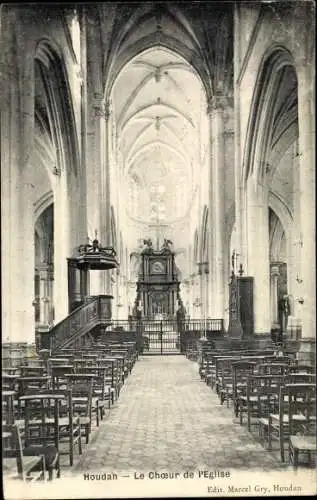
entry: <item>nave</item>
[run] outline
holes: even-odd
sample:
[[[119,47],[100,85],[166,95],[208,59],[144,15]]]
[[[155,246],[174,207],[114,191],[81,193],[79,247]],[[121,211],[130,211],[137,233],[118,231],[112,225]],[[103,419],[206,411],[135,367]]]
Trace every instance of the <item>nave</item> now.
[[[45,496],[56,495],[55,485],[74,480],[78,489],[105,480],[108,484],[125,478],[133,481],[139,478],[176,480],[187,474],[191,477],[223,481],[223,487],[227,489],[227,479],[243,477],[251,478],[287,473],[286,479],[292,478],[294,487],[303,489],[303,478],[311,477],[312,482],[305,487],[314,487],[316,406],[316,377],[312,367],[301,365],[291,354],[277,350],[242,350],[216,349],[207,341],[188,344],[185,355],[167,355],[163,356],[139,355],[134,342],[99,344],[87,346],[83,351],[67,349],[45,360],[35,359],[17,368],[7,368],[3,373],[3,426],[4,476],[6,489],[12,488],[12,479],[24,479],[24,485],[40,478],[42,486],[49,480],[53,487],[52,492],[45,488]],[[14,429],[18,429],[22,467],[14,453],[7,454]]]
[[[216,393],[203,383],[199,376],[197,364],[182,356],[143,356],[136,365],[132,375],[125,386],[120,400],[105,423],[98,430],[96,436],[74,468],[74,473],[104,471],[133,474],[135,470],[146,473],[150,471],[167,471],[230,470],[234,469],[271,471],[285,469],[285,464],[281,464],[276,453],[263,453],[263,448],[255,438],[233,417],[232,410],[221,405]]]

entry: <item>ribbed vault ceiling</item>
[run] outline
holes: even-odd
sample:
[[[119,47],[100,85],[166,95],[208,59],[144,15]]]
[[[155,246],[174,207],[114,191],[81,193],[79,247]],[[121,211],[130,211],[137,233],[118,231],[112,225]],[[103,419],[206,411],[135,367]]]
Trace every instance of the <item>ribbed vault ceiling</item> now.
[[[123,69],[116,80],[112,94],[112,98],[117,130],[118,144],[123,160],[126,178],[138,186],[140,210],[133,214],[147,222],[154,220],[158,204],[163,205],[165,222],[183,217],[186,213],[198,178],[206,143],[206,96],[200,80],[191,66],[176,54],[162,47],[158,47],[145,51],[130,61]]]

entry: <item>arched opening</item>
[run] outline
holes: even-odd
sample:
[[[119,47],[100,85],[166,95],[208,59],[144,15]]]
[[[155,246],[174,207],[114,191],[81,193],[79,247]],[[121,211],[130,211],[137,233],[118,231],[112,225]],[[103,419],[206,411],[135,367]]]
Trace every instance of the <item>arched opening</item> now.
[[[185,279],[189,279],[189,267],[184,259],[180,258],[181,252],[188,255],[189,235],[185,228],[188,221],[192,220],[191,227],[198,227],[195,206],[199,190],[200,174],[206,160],[206,149],[208,141],[208,125],[206,99],[206,92],[200,78],[193,67],[179,54],[158,44],[139,52],[128,60],[121,69],[113,84],[110,98],[111,104],[113,125],[116,132],[112,146],[115,150],[109,155],[120,159],[116,166],[116,173],[111,174],[120,188],[120,198],[125,192],[127,201],[125,208],[119,208],[120,204],[114,206],[115,213],[120,212],[120,225],[123,241],[131,255],[139,242],[149,238],[153,243],[153,248],[156,252],[161,249],[165,241],[170,241],[178,258],[178,275]],[[192,267],[197,273],[197,265],[201,257],[201,249],[197,248]],[[207,254],[207,236],[205,219],[204,228],[203,254]]]
[[[41,329],[41,330],[49,328],[54,322],[54,233],[54,212],[53,203],[45,209],[37,219],[35,225],[35,265],[34,288],[34,298],[35,324],[36,330]]]
[[[299,188],[298,165],[298,123],[297,76],[290,53],[281,47],[274,47],[269,55],[265,57],[259,74],[254,100],[254,106],[249,123],[249,139],[245,153],[245,188],[248,233],[246,245],[248,249],[247,267],[249,275],[254,276],[254,300],[255,330],[260,333],[267,333],[278,324],[278,295],[287,296],[296,294],[296,282],[294,278],[299,262],[292,242],[295,238],[297,221],[299,216]],[[281,276],[277,279],[277,267]],[[295,314],[293,306],[291,314]]]
[[[42,234],[40,241],[48,241],[51,248],[49,262],[43,253],[40,265],[40,274],[47,273],[47,277],[39,282],[43,285],[47,283],[47,290],[41,293],[41,300],[50,301],[42,309],[40,320],[40,326],[48,325],[63,319],[68,313],[67,257],[71,256],[76,244],[82,243],[82,235],[86,234],[85,217],[81,212],[83,204],[79,203],[82,189],[79,185],[78,171],[80,162],[75,120],[72,103],[72,95],[70,90],[66,68],[58,46],[51,40],[41,39],[36,48],[34,64],[34,76],[35,80],[34,97],[35,130],[34,177],[36,187],[35,210],[36,231]],[[81,207],[77,210],[70,210],[73,206]],[[50,269],[45,271],[45,265]],[[53,280],[56,286],[52,287]]]

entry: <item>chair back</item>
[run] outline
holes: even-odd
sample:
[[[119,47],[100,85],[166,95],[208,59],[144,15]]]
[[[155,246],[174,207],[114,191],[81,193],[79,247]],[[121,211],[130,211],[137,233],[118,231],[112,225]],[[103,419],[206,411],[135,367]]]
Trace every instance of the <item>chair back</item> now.
[[[20,369],[20,373],[21,377],[37,377],[37,376],[41,377],[45,375],[46,371],[45,367],[43,366],[21,366]]]
[[[60,364],[62,365],[55,365],[51,366],[50,371],[51,374],[52,388],[58,390],[65,390],[67,386],[67,380],[66,375],[68,374],[72,374],[74,371],[74,366],[69,364],[63,364],[65,365]]]
[[[2,442],[2,447],[3,467],[5,472],[5,458],[16,458],[16,467],[17,475],[19,479],[24,480],[23,459],[23,452],[22,441],[21,437],[20,430],[17,424],[13,424],[9,425],[2,425],[2,435],[3,433]]]
[[[294,435],[298,432],[302,435],[306,435],[316,431],[316,384],[307,384],[287,384],[285,387],[285,394],[287,395],[288,411],[289,433]]]
[[[253,375],[248,378],[247,385],[247,399],[249,402],[252,398],[256,398],[258,409],[258,417],[267,417],[271,413],[278,413],[279,409],[279,399],[280,389],[284,384],[284,379],[283,375]]]
[[[288,373],[285,377],[285,383],[288,384],[299,384],[316,383],[316,375],[311,373],[298,373],[294,372],[296,373]]]
[[[256,366],[256,362],[250,361],[239,360],[232,362],[231,366],[232,372],[233,393],[234,397],[237,393],[238,385],[242,386],[243,384],[246,388],[248,377],[254,374]]]
[[[2,373],[2,390],[15,390],[17,386],[17,380],[18,376],[14,375],[6,374]]]
[[[58,391],[51,389],[50,390],[42,391],[36,394],[30,394],[19,398],[25,403],[24,416],[24,439],[25,447],[36,446],[44,446],[52,442],[58,451],[59,449],[59,419],[62,413],[68,417],[65,425],[70,425],[69,413],[67,410],[71,401],[71,391]]]
[[[83,375],[83,377],[68,377],[68,389],[71,390],[72,396],[72,411],[74,417],[78,416],[82,416],[91,418],[92,402],[93,378]]]
[[[285,375],[290,372],[289,371],[289,364],[288,364],[284,362],[263,362],[265,363],[260,363],[258,367],[258,373],[261,375]]]

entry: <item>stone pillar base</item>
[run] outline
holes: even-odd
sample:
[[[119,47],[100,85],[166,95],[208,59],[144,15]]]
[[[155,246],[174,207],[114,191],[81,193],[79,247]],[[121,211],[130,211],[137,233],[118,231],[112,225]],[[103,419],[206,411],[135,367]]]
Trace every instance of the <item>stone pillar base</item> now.
[[[13,343],[8,343],[2,344],[2,358],[3,368],[11,368],[19,367],[21,364],[29,359],[33,359],[38,357],[36,351],[36,347],[34,343],[27,343],[15,342],[17,343],[11,342]]]
[[[267,332],[269,333],[257,334],[253,335],[255,336],[245,337],[243,339],[244,341],[248,341],[248,348],[256,350],[274,349],[274,344],[273,346],[272,340],[271,333]]]
[[[316,366],[316,339],[317,338],[314,337],[310,338],[304,338],[300,339],[300,343],[299,350],[297,354],[298,362],[301,364],[306,364],[310,365],[314,367]]]
[[[43,349],[50,349],[50,329],[49,325],[39,325],[36,329],[36,343],[37,351],[39,351]]]
[[[289,316],[288,319],[288,323],[287,327],[286,336],[287,340],[291,340],[295,341],[300,340],[301,336],[301,321],[300,319],[293,316]]]

